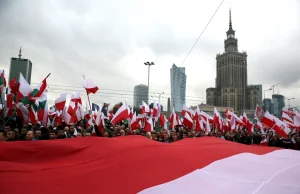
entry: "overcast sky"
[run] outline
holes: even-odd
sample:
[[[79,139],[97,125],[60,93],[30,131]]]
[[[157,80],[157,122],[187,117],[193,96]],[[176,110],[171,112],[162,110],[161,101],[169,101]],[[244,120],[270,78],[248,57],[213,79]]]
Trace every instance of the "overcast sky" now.
[[[136,84],[147,84],[147,68],[143,63],[147,61],[154,61],[156,65],[151,67],[150,80],[150,92],[170,94],[170,69],[173,63],[180,66],[186,67],[187,81],[187,105],[194,105],[205,101],[205,91],[207,87],[214,87],[216,74],[216,54],[224,52],[224,41],[228,25],[228,13],[231,6],[233,27],[236,32],[240,51],[248,51],[248,84],[263,84],[263,90],[274,84],[281,83],[275,89],[275,93],[279,93],[296,100],[291,101],[291,106],[300,106],[300,1],[294,0],[225,0],[217,13],[184,64],[181,64],[188,52],[218,6],[222,0],[153,0],[149,1],[137,0],[111,0],[107,1],[95,0],[84,1],[80,0],[0,0],[0,67],[8,72],[11,57],[17,57],[20,45],[23,49],[23,57],[31,60],[33,64],[32,80],[33,86],[40,82],[48,73],[52,73],[48,80],[50,103],[66,89],[65,85],[78,87],[82,92],[82,75],[93,79],[99,88],[99,94],[90,97],[92,101],[98,103],[109,102],[113,104],[120,101],[133,102],[133,89]],[[162,102],[165,106],[168,95],[163,95]],[[77,88],[69,88],[68,93],[70,94]],[[266,92],[266,97],[271,97],[272,92]],[[158,95],[151,94],[156,100]],[[86,99],[83,91],[81,96]]]

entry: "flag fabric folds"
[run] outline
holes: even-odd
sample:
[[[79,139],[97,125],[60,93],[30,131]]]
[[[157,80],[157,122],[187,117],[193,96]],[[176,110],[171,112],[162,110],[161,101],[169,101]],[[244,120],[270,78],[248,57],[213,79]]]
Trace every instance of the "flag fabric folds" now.
[[[94,83],[92,79],[84,79],[83,82],[83,86],[86,90],[87,94],[93,93],[94,95],[98,90],[98,88]]]
[[[291,150],[279,149],[268,147],[251,146],[239,144],[212,137],[204,137],[196,139],[185,139],[179,142],[168,144],[159,143],[140,136],[126,136],[114,138],[75,138],[48,142],[42,141],[1,143],[0,152],[5,154],[0,155],[0,185],[19,185],[14,187],[1,187],[1,193],[21,193],[40,194],[41,190],[45,194],[52,194],[97,193],[101,192],[106,194],[115,193],[129,194],[136,193],[146,194],[165,193],[179,194],[200,193],[216,194],[220,193],[229,194],[252,193],[281,193],[290,194],[299,193],[300,177],[295,175],[300,174],[299,162],[300,152]],[[62,185],[62,180],[80,180],[80,184],[74,184],[74,181],[65,181]],[[34,189],[24,190],[28,185],[34,185]],[[188,161],[188,165],[183,164],[183,160]],[[153,155],[160,160],[153,160]],[[53,185],[61,185],[59,188]],[[86,188],[81,185],[88,185]],[[114,185],[117,181],[118,186]],[[42,152],[35,151],[42,150]]]

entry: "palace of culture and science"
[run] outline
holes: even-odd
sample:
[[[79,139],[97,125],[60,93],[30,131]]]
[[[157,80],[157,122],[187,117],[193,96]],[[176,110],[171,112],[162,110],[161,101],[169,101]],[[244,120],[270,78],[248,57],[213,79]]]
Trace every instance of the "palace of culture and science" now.
[[[247,85],[247,52],[238,52],[238,40],[235,36],[235,32],[232,27],[231,14],[231,10],[229,13],[229,28],[227,32],[227,38],[224,42],[225,52],[221,54],[217,54],[216,59],[216,71],[215,88],[206,88],[206,101],[208,105],[215,106],[229,107],[241,112],[245,110],[255,110],[256,104],[260,104],[262,100],[262,85]]]

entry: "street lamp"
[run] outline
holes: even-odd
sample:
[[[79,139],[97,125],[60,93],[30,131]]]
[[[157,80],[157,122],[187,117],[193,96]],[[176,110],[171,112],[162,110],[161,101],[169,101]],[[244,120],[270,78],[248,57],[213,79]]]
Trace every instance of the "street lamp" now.
[[[264,111],[266,111],[265,97],[265,92],[268,91],[272,90],[272,88],[268,88],[270,89],[264,90]]]
[[[289,110],[290,108],[290,100],[292,99],[296,99],[294,98],[288,98],[289,104]]]
[[[154,62],[146,62],[144,63],[147,67],[148,65],[148,97],[147,95],[148,99],[148,105],[149,103],[149,92],[150,90],[149,85],[150,71],[150,66],[155,65]]]

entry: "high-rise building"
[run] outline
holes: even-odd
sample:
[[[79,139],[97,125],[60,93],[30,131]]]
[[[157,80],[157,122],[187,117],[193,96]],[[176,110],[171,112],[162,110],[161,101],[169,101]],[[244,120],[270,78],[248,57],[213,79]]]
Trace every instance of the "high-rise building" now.
[[[263,106],[264,112],[268,111],[269,113],[273,114],[273,107],[272,100],[268,98],[264,98],[266,99],[263,99]]]
[[[254,110],[256,109],[256,105],[261,103],[260,99],[259,101],[260,90],[259,92],[259,87],[258,87],[254,85],[249,85],[251,86],[247,86],[246,93],[246,109],[249,110]]]
[[[281,117],[281,112],[283,107],[285,107],[285,105],[284,96],[279,94],[273,94],[272,97],[273,108],[273,112],[272,112],[274,116],[279,117]]]
[[[259,103],[257,104],[261,104],[263,99],[262,98],[262,85],[260,84],[256,84],[254,85],[248,85],[248,87],[254,87],[258,88],[259,92],[259,94],[257,95],[259,95],[258,99]]]
[[[171,88],[171,107],[175,109],[176,112],[181,112],[183,105],[184,103],[185,105],[186,89],[186,80],[187,76],[185,74],[185,68],[183,67],[177,67],[174,63],[172,67],[170,70]]]
[[[142,101],[143,101],[148,104],[148,86],[141,84],[142,85],[138,85],[134,87],[134,95],[133,106],[136,107],[140,107],[138,106],[142,105]]]
[[[18,81],[19,79],[20,73],[22,73],[22,74],[26,80],[30,85],[31,81],[32,65],[32,63],[30,60],[21,58],[21,49],[20,47],[19,54],[19,58],[11,58],[9,74],[9,80],[16,78]]]
[[[217,54],[216,59],[216,84],[215,88],[208,88],[206,91],[206,96],[207,104],[214,106],[231,107],[237,111],[244,111],[246,108],[246,101],[247,79],[247,52],[238,52],[238,41],[235,36],[235,32],[232,27],[231,12],[230,10],[229,15],[229,28],[226,33],[228,38],[224,40],[224,45],[225,51],[221,54]]]

